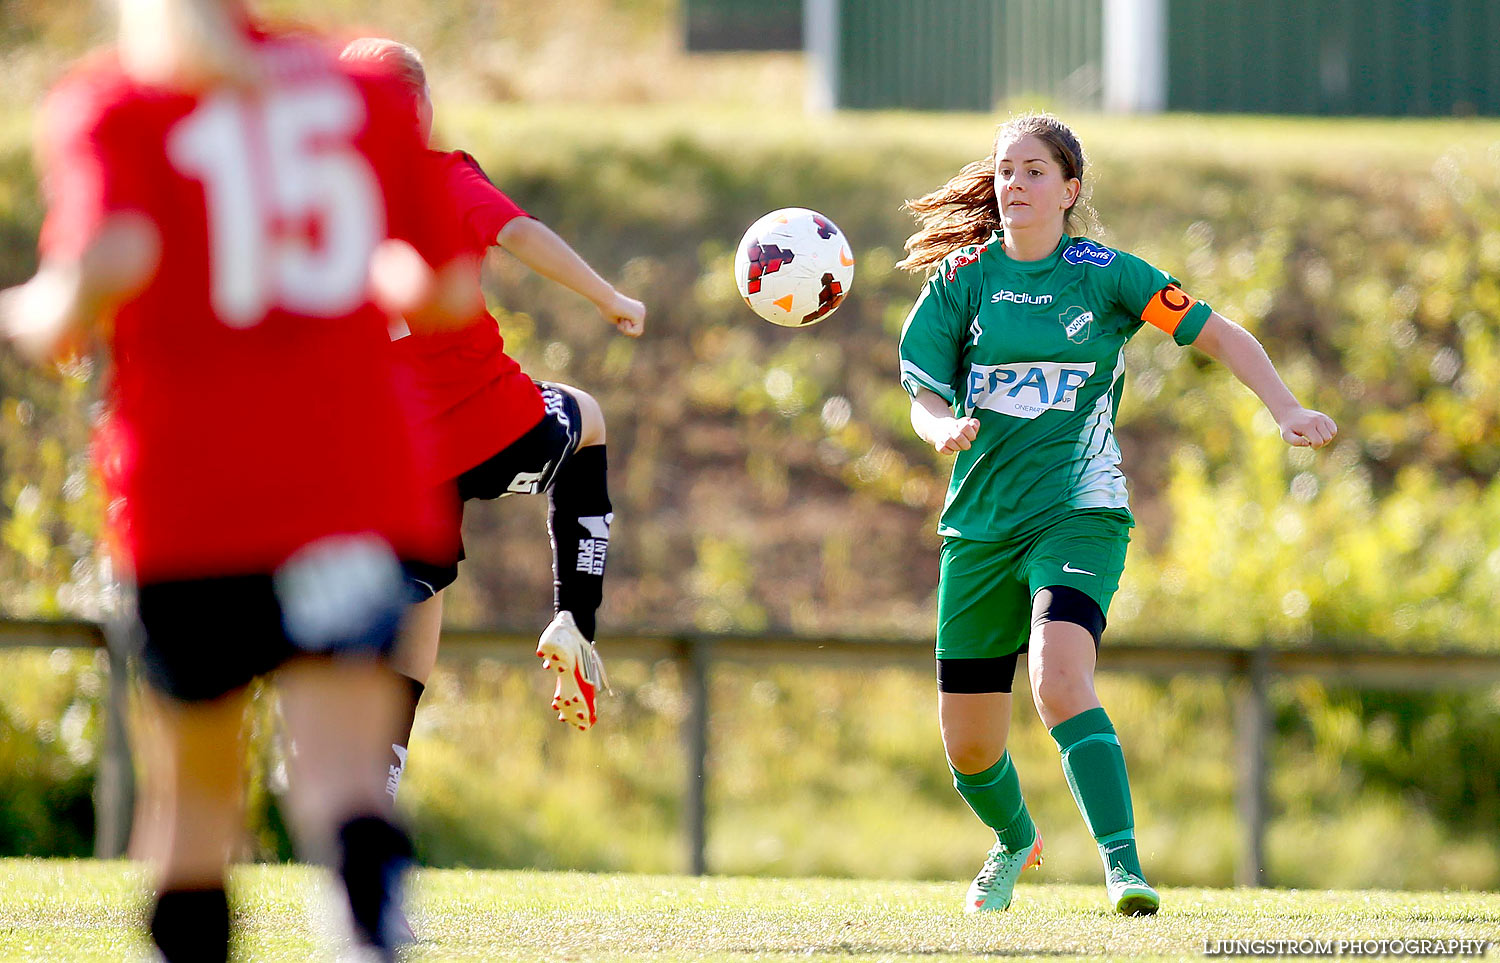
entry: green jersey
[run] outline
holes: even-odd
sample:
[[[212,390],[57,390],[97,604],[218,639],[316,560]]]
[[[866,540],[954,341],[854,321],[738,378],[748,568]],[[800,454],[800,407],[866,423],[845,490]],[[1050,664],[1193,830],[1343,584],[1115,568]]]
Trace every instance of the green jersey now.
[[[1172,334],[1181,346],[1193,343],[1211,312],[1208,306],[1182,293],[1175,279],[1137,257],[1082,238],[1062,237],[1056,250],[1042,260],[1022,262],[1006,255],[998,231],[985,244],[961,249],[944,260],[930,276],[904,324],[899,347],[902,385],[914,396],[920,388],[934,392],[950,404],[957,416],[975,416],[981,425],[972,447],[957,454],[938,531],[941,535],[1002,542],[1079,509],[1128,509],[1128,497],[1113,425],[1123,383],[1125,342],[1148,320]]]

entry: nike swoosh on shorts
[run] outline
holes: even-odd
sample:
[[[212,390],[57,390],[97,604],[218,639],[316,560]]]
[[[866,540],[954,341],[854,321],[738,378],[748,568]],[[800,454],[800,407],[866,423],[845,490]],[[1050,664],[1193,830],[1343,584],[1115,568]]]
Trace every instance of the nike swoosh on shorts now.
[[[1063,573],[1077,574],[1081,574],[1089,576],[1097,577],[1096,573],[1091,572],[1071,567],[1070,563],[1065,562],[1062,568]]]

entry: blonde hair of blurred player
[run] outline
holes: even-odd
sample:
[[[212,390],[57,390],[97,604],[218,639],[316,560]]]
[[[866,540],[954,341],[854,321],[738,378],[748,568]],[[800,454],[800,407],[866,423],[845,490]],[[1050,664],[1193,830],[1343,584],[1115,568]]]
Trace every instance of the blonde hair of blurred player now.
[[[236,23],[244,20],[244,4],[238,0],[115,0],[118,14],[118,50],[122,66],[131,77],[144,83],[194,91],[219,84],[244,85],[256,83],[259,73]]]
[[[410,45],[386,38],[362,37],[348,43],[339,56],[342,61],[357,63],[363,62],[380,64],[410,92],[423,143],[428,143],[431,138],[434,111],[424,63],[419,52]]]

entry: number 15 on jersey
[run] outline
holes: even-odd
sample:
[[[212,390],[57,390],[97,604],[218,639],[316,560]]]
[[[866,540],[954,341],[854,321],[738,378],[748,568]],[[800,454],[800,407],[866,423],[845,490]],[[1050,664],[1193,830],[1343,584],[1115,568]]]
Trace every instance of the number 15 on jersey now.
[[[208,98],[171,131],[167,144],[168,159],[180,173],[203,184],[210,241],[210,286],[213,311],[227,326],[244,328],[258,324],[272,307],[318,317],[340,316],[356,309],[365,296],[370,255],[386,234],[385,213],[375,173],[351,142],[365,121],[365,107],[356,89],[342,80],[330,79],[274,91],[260,98],[225,92]]]

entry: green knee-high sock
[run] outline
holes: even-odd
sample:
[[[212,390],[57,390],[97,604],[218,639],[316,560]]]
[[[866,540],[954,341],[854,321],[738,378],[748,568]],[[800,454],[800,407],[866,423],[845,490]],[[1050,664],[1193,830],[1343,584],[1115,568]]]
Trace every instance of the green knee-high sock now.
[[[1103,707],[1087,710],[1062,722],[1049,730],[1059,748],[1064,774],[1090,832],[1096,840],[1107,873],[1117,866],[1143,878],[1135,841],[1132,803],[1125,762],[1116,733]]]
[[[1019,780],[1009,755],[1006,751],[995,764],[982,772],[971,774],[961,773],[950,765],[956,789],[979,818],[996,832],[998,841],[1009,852],[1017,852],[1035,841],[1035,828],[1022,796]]]

